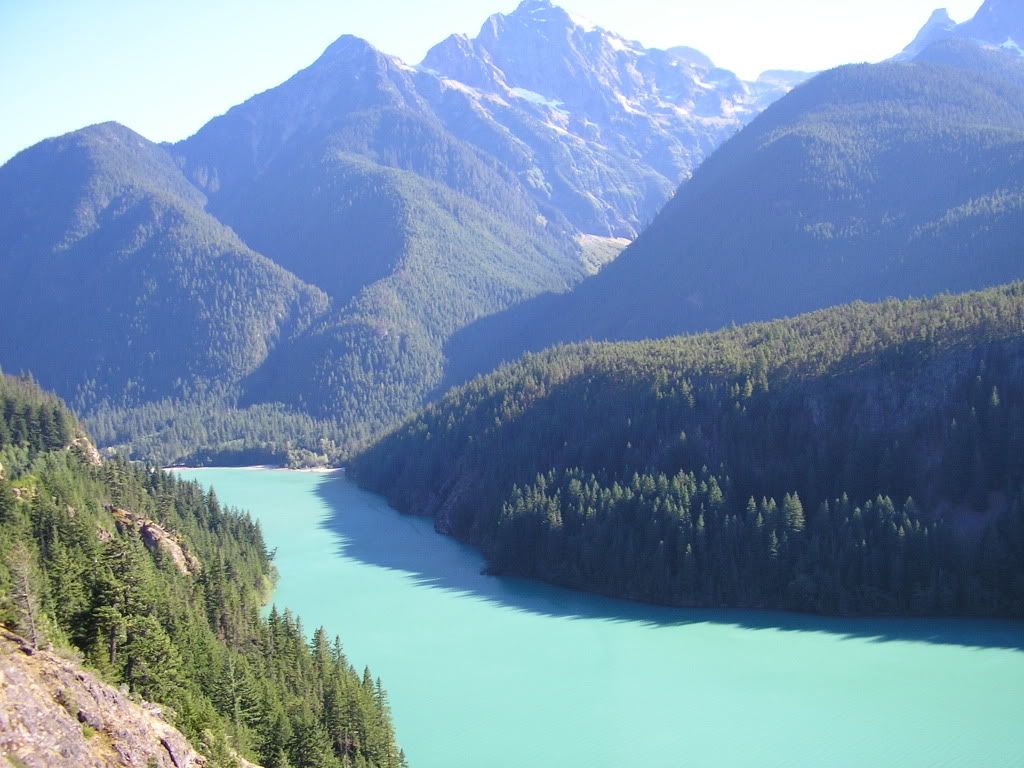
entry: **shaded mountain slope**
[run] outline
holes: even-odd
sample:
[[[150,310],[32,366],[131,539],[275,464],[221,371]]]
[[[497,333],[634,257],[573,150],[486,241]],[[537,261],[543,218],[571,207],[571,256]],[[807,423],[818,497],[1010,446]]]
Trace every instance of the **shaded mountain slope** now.
[[[0,359],[8,369],[29,371],[86,407],[103,399],[130,403],[240,379],[259,367],[274,344],[299,332],[327,308],[327,297],[248,248],[235,234],[203,210],[204,197],[183,178],[165,151],[117,124],[104,124],[51,140],[21,153],[0,170],[0,199],[6,201],[0,219],[0,301],[5,307],[5,329],[0,341]]]

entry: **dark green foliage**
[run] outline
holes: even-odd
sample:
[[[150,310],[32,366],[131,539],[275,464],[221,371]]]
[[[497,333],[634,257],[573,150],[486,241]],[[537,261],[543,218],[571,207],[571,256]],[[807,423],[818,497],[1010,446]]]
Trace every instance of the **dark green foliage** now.
[[[20,379],[0,374],[0,449],[21,450],[26,459],[44,452],[63,449],[71,443],[79,430],[76,419],[59,399],[42,391],[30,379]]]
[[[849,305],[788,320],[657,342],[569,346],[526,358],[452,392],[356,459],[351,473],[403,510],[437,515],[439,527],[482,547],[496,569],[622,596],[670,604],[781,607],[828,612],[1024,614],[1024,284],[934,300]]]
[[[708,158],[624,255],[567,295],[539,298],[469,328],[451,341],[449,382],[458,383],[527,351],[584,339],[631,340],[718,329],[729,325],[789,316],[858,299],[872,301],[979,289],[1024,278],[1020,239],[1024,208],[1024,62],[1018,56],[961,43],[927,50],[920,62],[846,66],[823,74],[794,89]]]
[[[97,442],[133,459],[150,461],[165,466],[180,463],[192,466],[239,466],[264,464],[297,467],[321,465],[338,461],[343,454],[342,449],[355,442],[360,433],[332,420],[319,420],[277,404],[260,404],[240,409],[230,394],[210,394],[184,399],[164,399],[132,408],[115,408],[106,404],[92,411],[86,421],[90,433],[96,436]]]
[[[2,377],[0,383],[0,435],[19,435],[0,441],[3,476],[0,480],[0,623],[16,627],[34,642],[74,650],[112,682],[126,684],[134,694],[165,705],[174,723],[219,765],[232,765],[231,750],[270,766],[288,765],[321,768],[361,765],[399,768],[403,764],[381,689],[366,684],[334,643],[327,651],[325,630],[317,630],[311,643],[297,618],[273,609],[266,620],[259,613],[272,584],[273,569],[259,527],[246,515],[223,507],[212,493],[151,467],[112,461],[94,467],[64,448],[75,424],[61,404],[26,381]],[[68,432],[38,444],[32,434],[45,420],[24,417],[41,409],[57,416]],[[157,544],[144,533],[156,526],[174,546]]]

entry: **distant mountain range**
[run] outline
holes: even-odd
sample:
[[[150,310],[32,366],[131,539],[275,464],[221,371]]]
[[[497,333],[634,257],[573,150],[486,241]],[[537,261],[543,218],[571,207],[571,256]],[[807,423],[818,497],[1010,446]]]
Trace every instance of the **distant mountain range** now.
[[[538,297],[462,330],[449,344],[449,382],[456,383],[520,355],[559,343],[589,339],[640,339],[717,329],[727,325],[787,316],[845,302],[977,289],[1024,277],[1024,59],[1014,53],[958,38],[932,43],[910,62],[847,66],[820,75],[777,102],[707,160],[647,229],[613,264],[569,293]]]
[[[183,142],[158,147],[118,124],[95,126],[27,149],[0,169],[0,292],[9,318],[0,342],[0,364],[12,371],[29,370],[89,414],[104,413],[92,426],[109,443],[182,428],[183,414],[196,403],[205,411],[280,402],[288,411],[329,419],[332,445],[362,441],[420,405],[441,380],[445,340],[467,324],[545,292],[567,290],[613,258],[712,150],[804,75],[774,72],[747,84],[693,49],[654,50],[578,21],[548,2],[528,0],[513,13],[489,18],[476,39],[453,36],[432,49],[421,66],[410,66],[349,35],[339,38],[316,62],[284,83],[235,107]],[[138,410],[160,402],[159,414]]]
[[[522,176],[540,204],[554,206],[578,229],[589,233],[631,237],[658,211],[674,190],[713,149],[768,104],[808,76],[803,73],[769,73],[755,83],[745,83],[729,71],[715,67],[709,58],[689,47],[655,50],[579,21],[546,0],[526,0],[514,14],[490,16],[475,40],[456,34],[430,50],[421,68],[442,78],[437,111],[452,132],[495,155]]]

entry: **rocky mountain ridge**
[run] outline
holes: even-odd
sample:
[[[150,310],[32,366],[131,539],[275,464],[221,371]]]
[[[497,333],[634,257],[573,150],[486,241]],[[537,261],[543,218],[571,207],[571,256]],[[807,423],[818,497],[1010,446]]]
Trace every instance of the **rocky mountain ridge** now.
[[[449,128],[473,142],[485,125],[511,135],[532,150],[523,157],[505,157],[541,203],[557,207],[581,232],[632,238],[707,154],[769,104],[808,76],[800,73],[782,80],[768,77],[751,84],[714,65],[708,57],[692,48],[653,49],[577,18],[547,0],[526,0],[512,13],[489,16],[475,39],[455,34],[431,49],[418,69],[441,79],[442,89],[453,92],[439,111]]]
[[[985,46],[1024,55],[1024,7],[1016,0],[986,0],[973,18],[959,24],[952,19],[946,8],[936,9],[911,44],[896,56],[896,60],[912,60],[922,53],[929,45],[946,40],[970,40]]]
[[[712,149],[807,75],[794,72],[746,83],[693,48],[650,49],[597,26],[587,25],[547,0],[526,0],[512,13],[489,16],[476,39],[454,34],[431,49],[420,66],[412,66],[351,35],[340,36],[315,63],[283,84],[237,106],[174,148],[187,175],[214,198],[260,174],[291,145],[326,131],[349,126],[354,116],[382,108],[412,114],[483,153],[516,177],[504,181],[530,194],[547,217],[563,215],[576,230],[589,234],[632,238]],[[410,167],[409,148],[375,146],[349,149],[389,166]],[[230,135],[234,140],[229,148],[221,142]]]
[[[657,338],[782,317],[851,301],[931,295],[944,291],[977,289],[1024,277],[1018,250],[1021,203],[1020,147],[1024,129],[1024,59],[961,39],[930,44],[914,61],[846,66],[821,74],[777,102],[709,158],[622,256],[567,294],[543,296],[477,323],[453,337],[446,354],[453,362],[448,381],[456,384],[529,352],[572,341]]]

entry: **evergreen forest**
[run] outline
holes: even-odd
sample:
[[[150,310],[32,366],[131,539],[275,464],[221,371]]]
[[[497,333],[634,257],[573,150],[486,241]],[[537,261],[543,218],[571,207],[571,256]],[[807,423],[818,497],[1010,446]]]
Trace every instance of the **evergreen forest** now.
[[[76,419],[59,400],[25,379],[1,376],[0,391],[0,622],[22,634],[33,647],[51,648],[80,660],[111,683],[126,686],[133,695],[160,704],[169,718],[210,760],[210,768],[231,768],[240,755],[268,768],[399,768],[406,763],[395,739],[386,690],[368,669],[356,670],[339,640],[320,628],[310,636],[298,616],[272,608],[267,616],[260,613],[275,579],[272,561],[259,527],[248,515],[221,505],[215,494],[149,465],[113,459],[101,463]]]

